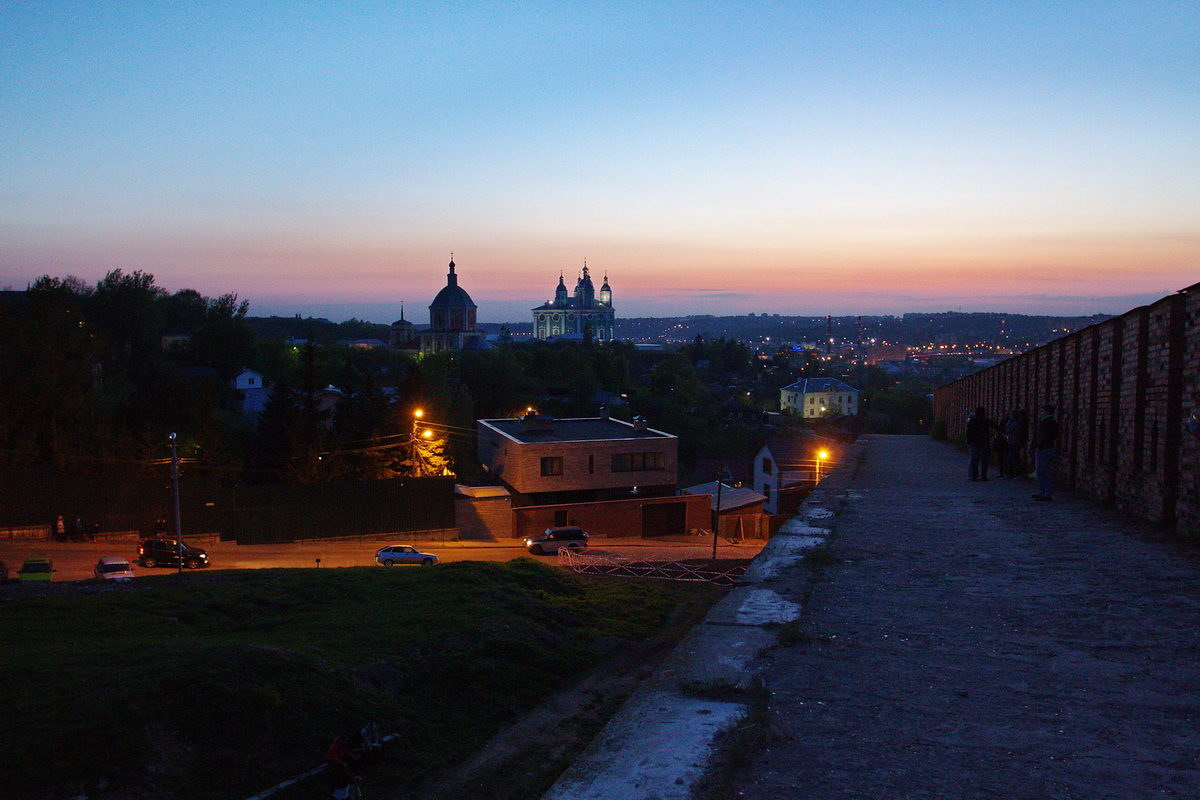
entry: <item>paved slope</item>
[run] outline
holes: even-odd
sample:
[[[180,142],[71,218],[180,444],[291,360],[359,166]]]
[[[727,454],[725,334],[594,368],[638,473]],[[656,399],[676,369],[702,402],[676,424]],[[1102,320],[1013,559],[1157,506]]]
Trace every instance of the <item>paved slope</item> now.
[[[786,735],[769,743],[741,782],[745,798],[764,800],[784,798],[1125,798],[1200,797],[1200,599],[1200,565],[1192,553],[1139,532],[1096,506],[1061,495],[1052,503],[1034,503],[1028,480],[967,482],[965,455],[922,437],[864,437],[862,465],[846,482],[829,547],[840,561],[823,568],[800,619],[808,633],[825,639],[773,650],[758,665],[773,695],[772,710]]]

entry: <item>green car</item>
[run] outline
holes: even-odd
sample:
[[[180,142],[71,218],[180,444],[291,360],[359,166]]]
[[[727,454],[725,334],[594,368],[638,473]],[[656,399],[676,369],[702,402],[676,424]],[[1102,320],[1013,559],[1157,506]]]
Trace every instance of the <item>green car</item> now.
[[[47,582],[51,581],[54,571],[51,559],[46,557],[28,558],[18,573],[19,580],[23,582],[33,582],[38,581]]]

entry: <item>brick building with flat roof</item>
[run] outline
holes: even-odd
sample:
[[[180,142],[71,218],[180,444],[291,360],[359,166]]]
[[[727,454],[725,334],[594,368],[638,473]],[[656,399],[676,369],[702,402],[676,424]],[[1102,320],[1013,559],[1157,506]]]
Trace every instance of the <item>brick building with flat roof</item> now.
[[[606,417],[557,419],[531,414],[521,418],[477,420],[478,447],[481,463],[512,492],[514,531],[518,536],[549,525],[578,524],[601,536],[647,536],[680,534],[710,525],[707,498],[677,497],[677,437],[648,427],[641,419],[631,423]]]
[[[634,496],[655,496],[674,495],[677,487],[677,437],[648,427],[640,421],[630,423],[606,417],[557,419],[536,415],[528,415],[522,418],[477,420],[479,456],[486,468],[516,495],[515,504],[582,502],[622,499]]]

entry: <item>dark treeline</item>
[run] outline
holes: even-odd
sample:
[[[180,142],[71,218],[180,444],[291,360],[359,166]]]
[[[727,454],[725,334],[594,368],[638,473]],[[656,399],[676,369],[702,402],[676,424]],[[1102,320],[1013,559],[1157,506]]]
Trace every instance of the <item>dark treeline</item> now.
[[[7,464],[50,463],[62,467],[144,460],[161,457],[168,430],[186,429],[192,450],[202,450],[211,463],[235,463],[241,433],[222,390],[221,376],[231,375],[255,354],[255,342],[244,322],[248,305],[232,293],[209,299],[190,289],[171,294],[155,284],[152,274],[114,270],[92,287],[75,278],[40,278],[24,293],[7,293],[0,309],[0,455]],[[186,330],[191,340],[164,350],[164,336]]]
[[[741,456],[748,446],[745,433],[722,425],[719,413],[729,381],[745,381],[760,370],[750,350],[733,341],[702,342],[672,353],[644,353],[629,344],[506,343],[484,350],[416,357],[386,348],[362,349],[338,345],[323,324],[308,327],[323,334],[301,345],[286,344],[283,335],[254,335],[245,303],[232,293],[210,299],[190,289],[169,293],[148,273],[114,270],[93,286],[75,278],[42,277],[25,292],[6,292],[0,307],[0,464],[47,464],[61,470],[161,469],[169,432],[178,432],[179,451],[189,466],[248,481],[310,481],[439,473],[447,468],[467,477],[475,473],[474,419],[518,414],[530,405],[555,416],[596,415],[600,401],[610,399],[614,416],[647,415],[653,425],[680,435],[682,458]],[[242,399],[230,381],[246,367],[261,372],[269,389],[264,409],[256,418],[241,414]],[[337,332],[345,339],[379,330],[352,325]],[[412,415],[417,407],[427,411],[418,427]],[[294,324],[278,330],[294,336]]]
[[[779,388],[802,376],[834,374],[863,389],[863,406],[884,430],[916,431],[928,419],[926,386],[903,386],[873,367],[853,373],[794,351],[762,354],[733,339],[696,337],[692,343],[664,351],[643,351],[628,343],[501,342],[490,348],[420,357],[383,347],[364,349],[338,343],[347,339],[380,336],[378,325],[283,318],[265,328],[247,317],[247,304],[232,293],[210,298],[189,289],[168,293],[147,273],[114,270],[92,287],[75,278],[42,277],[26,291],[0,295],[0,466],[43,465],[61,471],[161,471],[170,432],[178,432],[179,453],[189,469],[244,483],[309,482],[455,473],[465,479],[481,478],[475,452],[475,419],[518,415],[529,407],[557,417],[596,415],[602,402],[617,419],[645,415],[651,426],[679,436],[680,482],[704,477],[714,461],[747,462],[767,434],[760,422],[737,411],[778,410]],[[260,414],[245,415],[231,380],[247,367],[262,373],[267,394]]]

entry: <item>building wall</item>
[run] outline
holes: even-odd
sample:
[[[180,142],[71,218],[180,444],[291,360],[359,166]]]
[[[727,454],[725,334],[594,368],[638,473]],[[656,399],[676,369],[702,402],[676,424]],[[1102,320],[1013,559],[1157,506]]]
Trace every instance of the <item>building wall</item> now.
[[[593,338],[598,341],[611,341],[614,337],[614,329],[615,311],[609,307],[597,307],[592,309],[562,308],[533,311],[533,333],[535,339],[544,339],[560,335],[583,335],[588,325],[591,325]]]
[[[805,417],[811,418],[823,416],[828,409],[837,409],[844,415],[854,415],[858,413],[859,391],[821,392],[802,393],[792,390],[781,389],[781,410],[792,410],[798,412]],[[847,398],[843,402],[840,398]]]
[[[968,412],[981,404],[994,418],[1023,407],[1031,416],[1029,435],[1022,444],[1027,466],[1039,406],[1054,403],[1061,426],[1055,482],[1155,522],[1172,525],[1186,538],[1200,538],[1200,438],[1188,426],[1200,413],[1200,283],[1196,286],[1072,334],[938,389],[934,402],[935,418],[944,422],[952,439],[963,435]]]
[[[677,481],[677,439],[673,437],[658,437],[641,439],[538,443],[522,444],[505,437],[482,425],[477,425],[479,457],[494,475],[518,492],[525,494],[545,492],[619,488],[633,486],[675,485]],[[612,472],[611,463],[613,454],[659,452],[665,455],[665,470]],[[563,457],[563,475],[541,476],[541,461],[542,457]]]
[[[644,508],[649,506],[683,503],[685,511],[682,534],[691,530],[712,529],[711,499],[710,495],[681,495],[671,497],[651,498],[558,505],[526,506],[512,509],[513,535],[519,538],[541,533],[547,528],[556,526],[556,512],[565,512],[566,524],[580,526],[596,538],[639,537],[643,535]]]
[[[456,524],[460,532],[460,538],[466,540],[491,540],[513,537],[512,522],[512,502],[509,496],[476,498],[457,496],[455,500],[455,508]]]

